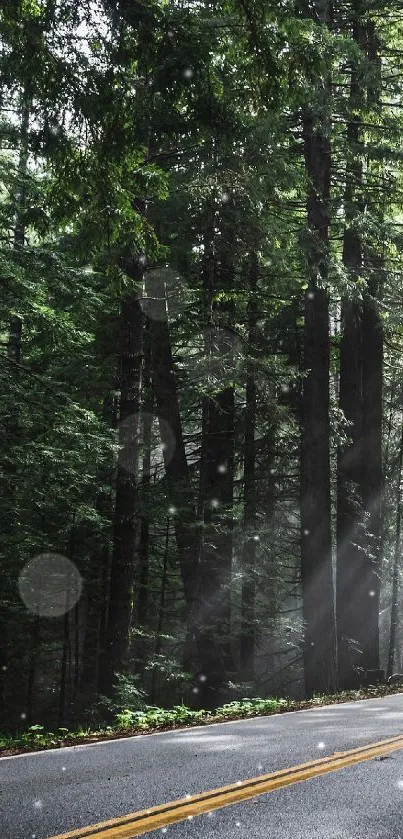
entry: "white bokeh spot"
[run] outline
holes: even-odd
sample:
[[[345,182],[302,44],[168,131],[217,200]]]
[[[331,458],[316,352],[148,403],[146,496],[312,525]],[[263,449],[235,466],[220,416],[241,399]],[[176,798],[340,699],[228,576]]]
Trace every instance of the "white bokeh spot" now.
[[[59,617],[69,612],[78,602],[81,596],[83,587],[82,578],[75,564],[65,556],[54,553],[43,553],[36,556],[25,565],[20,574],[18,582],[19,594],[26,607],[32,613],[44,617]]]

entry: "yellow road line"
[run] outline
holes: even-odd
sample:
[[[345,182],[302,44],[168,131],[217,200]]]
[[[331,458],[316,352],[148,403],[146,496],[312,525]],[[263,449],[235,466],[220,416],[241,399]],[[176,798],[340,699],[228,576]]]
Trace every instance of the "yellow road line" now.
[[[392,738],[343,752],[337,752],[330,756],[226,786],[137,812],[52,837],[49,839],[131,839],[162,827],[227,806],[309,779],[368,760],[388,754],[393,751],[403,748],[403,734]]]

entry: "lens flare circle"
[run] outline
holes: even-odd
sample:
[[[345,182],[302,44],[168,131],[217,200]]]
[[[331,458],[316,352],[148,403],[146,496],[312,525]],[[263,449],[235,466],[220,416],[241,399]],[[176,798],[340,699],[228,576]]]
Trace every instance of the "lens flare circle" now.
[[[48,552],[39,554],[26,563],[19,576],[18,587],[20,596],[28,611],[42,617],[59,617],[66,614],[77,604],[81,597],[83,584],[81,575],[73,562],[63,555]]]

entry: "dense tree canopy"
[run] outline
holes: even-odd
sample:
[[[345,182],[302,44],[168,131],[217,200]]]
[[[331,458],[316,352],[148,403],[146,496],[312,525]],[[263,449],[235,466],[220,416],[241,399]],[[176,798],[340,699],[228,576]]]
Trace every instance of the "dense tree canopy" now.
[[[403,666],[400,604],[403,428],[401,348],[402,274],[402,14],[397,5],[358,0],[332,1],[188,0],[7,0],[0,11],[0,294],[1,479],[0,726],[14,730],[22,721],[65,724],[148,703],[166,706],[182,698],[191,705],[212,708],[235,696],[311,695],[367,683]]]

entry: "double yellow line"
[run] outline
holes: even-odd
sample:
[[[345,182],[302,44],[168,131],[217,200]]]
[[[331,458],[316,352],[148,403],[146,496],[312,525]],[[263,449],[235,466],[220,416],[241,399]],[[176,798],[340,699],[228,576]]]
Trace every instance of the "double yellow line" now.
[[[384,756],[403,747],[403,734],[395,737],[362,747],[343,752],[337,752],[330,756],[296,766],[225,786],[211,791],[191,796],[144,810],[128,814],[122,817],[103,822],[55,836],[50,839],[129,839],[172,824],[282,788],[306,780],[371,759]]]

